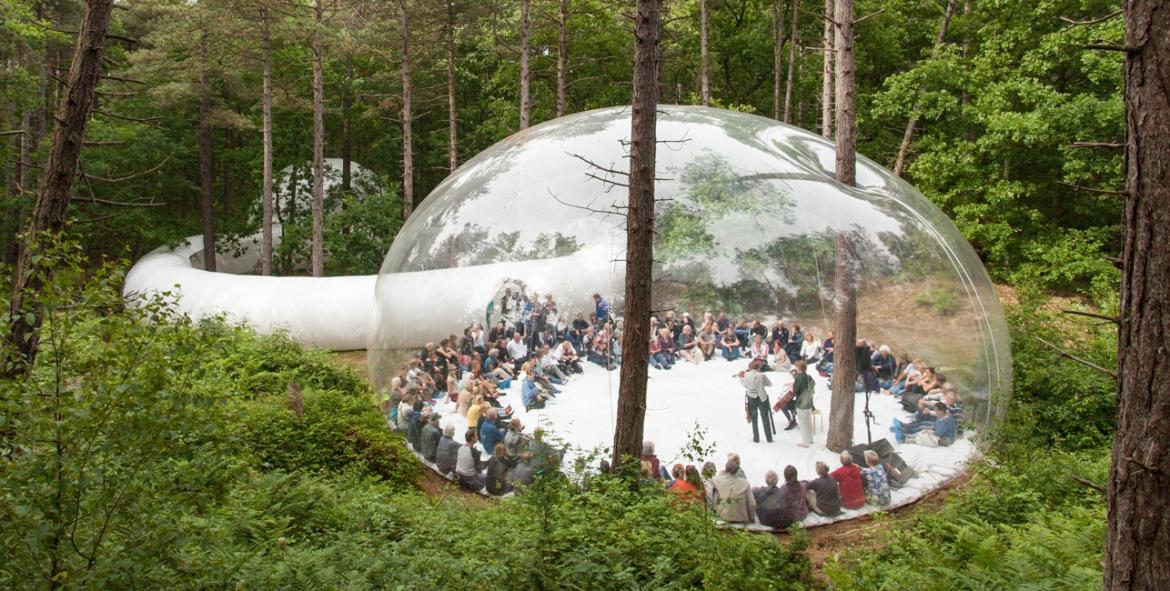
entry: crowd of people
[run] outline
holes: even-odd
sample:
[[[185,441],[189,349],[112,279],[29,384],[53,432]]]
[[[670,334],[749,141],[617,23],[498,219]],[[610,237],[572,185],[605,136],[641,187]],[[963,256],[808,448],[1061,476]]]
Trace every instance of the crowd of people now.
[[[496,495],[509,493],[516,483],[530,482],[535,472],[559,466],[563,454],[544,442],[540,427],[526,435],[508,400],[518,400],[527,411],[543,408],[561,394],[561,387],[583,372],[586,361],[612,371],[621,365],[625,331],[622,320],[612,317],[609,303],[599,294],[593,294],[594,308],[589,315],[578,311],[570,321],[560,314],[553,294],[540,296],[509,288],[487,307],[485,323],[475,322],[464,328],[462,337],[451,335],[416,351],[392,380],[384,408],[392,425],[405,433],[411,446],[440,471],[470,489]],[[766,441],[773,441],[772,412],[781,410],[791,429],[800,428],[800,446],[813,444],[812,417],[816,384],[810,370],[831,381],[837,348],[832,330],[819,340],[812,331],[779,319],[769,328],[759,320],[730,320],[726,313],[704,313],[698,322],[687,313],[666,312],[662,317],[652,316],[648,346],[651,367],[665,372],[682,363],[748,360],[748,368],[737,375],[745,391],[745,413],[758,443],[761,418]],[[651,478],[666,480],[671,490],[693,493],[702,489],[713,506],[733,506],[739,509],[718,509],[724,521],[743,522],[746,515],[777,528],[810,512],[831,515],[844,508],[856,508],[862,493],[879,506],[889,503],[888,468],[879,464],[859,468],[842,455],[842,466],[831,473],[820,463],[816,480],[797,482],[795,467],[785,468],[783,485],[776,474],[769,473],[764,487],[749,488],[735,457],[718,473],[710,462],[701,471],[692,466],[659,467],[655,457],[648,469]],[[916,359],[896,359],[886,345],[873,350],[866,340],[858,340],[853,349],[858,370],[856,391],[898,397],[909,415],[894,419],[890,429],[897,442],[933,446],[949,446],[958,436],[961,401],[955,388],[940,371]],[[454,404],[454,412],[467,420],[462,444],[456,441],[454,424],[443,425],[435,403],[446,400]],[[790,385],[772,406],[766,389],[773,386],[768,372],[791,372]],[[519,399],[505,395],[518,389]]]

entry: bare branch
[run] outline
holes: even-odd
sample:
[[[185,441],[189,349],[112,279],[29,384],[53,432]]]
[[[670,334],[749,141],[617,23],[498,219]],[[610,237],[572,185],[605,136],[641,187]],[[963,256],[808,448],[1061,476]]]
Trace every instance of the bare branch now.
[[[1120,9],[1100,17],[1086,20],[1076,20],[1068,17],[1060,16],[1060,20],[1073,26],[1090,25],[1096,24],[1110,20],[1120,15],[1124,12]]]
[[[138,84],[143,85],[147,83],[141,80],[123,77],[108,75],[103,75],[101,79],[107,80],[111,80],[120,82]]]
[[[90,203],[122,207],[162,207],[167,204],[161,203],[150,201],[144,201],[126,202],[103,199],[95,197],[74,196],[71,201],[83,203]]]
[[[884,8],[877,11],[864,16],[855,20],[854,21],[853,25],[859,24],[869,19],[877,16],[885,12]]]
[[[1106,493],[1105,487],[1101,485],[1079,476],[1075,475],[1070,475],[1071,479],[1102,494]]]
[[[22,135],[27,132],[24,130],[10,130],[6,131],[0,131],[0,136]]]
[[[134,173],[120,177],[103,177],[84,173],[81,175],[87,179],[91,179],[109,183],[117,183],[125,181],[150,174],[159,170],[170,160],[171,156],[167,156],[157,165],[144,171],[138,173]]]
[[[1060,356],[1075,361],[1105,374],[1116,380],[1117,376],[1116,372],[1110,370],[1087,360],[1076,356],[1045,340],[1039,337],[1033,336],[1033,338],[1048,347],[1054,350]]]
[[[1122,52],[1129,53],[1138,51],[1141,48],[1117,44],[1092,43],[1094,44],[1087,44],[1083,46],[1086,49]]]
[[[1058,182],[1057,184],[1070,187],[1077,191],[1099,194],[1121,196],[1125,196],[1129,194],[1125,191],[1109,190],[1089,187],[1085,187],[1079,184],[1075,184],[1063,182]]]
[[[1098,148],[1121,149],[1125,147],[1123,143],[1111,142],[1074,142],[1070,147],[1079,148]]]
[[[101,110],[94,109],[93,112],[101,115],[127,121],[151,124],[162,119],[161,117],[152,117],[142,118],[119,114]],[[157,127],[159,126],[155,125],[153,126]]]
[[[1115,324],[1119,324],[1119,318],[1115,317],[1091,312],[1066,309],[1061,309],[1060,311],[1066,314],[1075,315],[1104,320],[1111,322]]]
[[[110,146],[119,145],[124,145],[126,142],[119,140],[85,140],[83,143],[84,146],[91,147]]]

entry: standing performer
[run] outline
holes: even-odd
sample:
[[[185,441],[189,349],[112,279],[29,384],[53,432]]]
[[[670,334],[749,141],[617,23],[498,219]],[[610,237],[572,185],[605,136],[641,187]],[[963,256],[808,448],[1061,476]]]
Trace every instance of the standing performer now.
[[[813,398],[815,390],[815,381],[806,373],[807,363],[804,359],[799,359],[793,363],[795,380],[792,387],[794,392],[797,412],[797,421],[799,425],[801,441],[798,445],[802,447],[809,447],[813,441],[813,429],[812,420]]]
[[[771,421],[771,413],[768,400],[768,396],[765,388],[772,385],[768,377],[759,371],[762,364],[759,360],[753,360],[746,372],[742,371],[738,374],[741,384],[745,386],[748,410],[753,431],[753,440],[759,443],[759,433],[758,418],[762,415],[766,440],[772,442],[773,427]]]

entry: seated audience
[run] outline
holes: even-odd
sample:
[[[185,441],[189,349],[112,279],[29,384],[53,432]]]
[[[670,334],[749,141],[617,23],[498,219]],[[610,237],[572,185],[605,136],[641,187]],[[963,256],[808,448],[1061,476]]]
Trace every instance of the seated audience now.
[[[888,346],[881,345],[878,351],[871,356],[870,362],[877,379],[878,387],[887,391],[892,387],[895,375],[897,363]]]
[[[426,461],[435,462],[439,442],[442,436],[442,432],[440,428],[440,414],[433,413],[429,416],[429,420],[423,428],[420,438],[421,446],[420,452]]]
[[[935,402],[935,406],[932,411],[936,418],[932,429],[919,431],[913,442],[919,445],[930,447],[950,446],[954,442],[957,429],[956,421],[950,412],[946,402]]]
[[[804,333],[804,339],[802,343],[800,353],[802,358],[807,362],[811,364],[815,363],[819,360],[822,353],[820,344],[815,339],[814,335],[811,330]]]
[[[683,359],[693,363],[697,363],[701,361],[701,354],[691,326],[683,323],[681,332],[676,341],[678,355]]]
[[[864,506],[866,501],[864,489],[861,479],[861,469],[853,463],[852,457],[848,451],[843,451],[840,455],[841,466],[829,475],[838,482],[842,508],[851,509],[858,509]]]
[[[841,498],[838,480],[830,476],[828,465],[818,460],[815,467],[818,478],[807,483],[808,492],[806,496],[809,509],[816,514],[828,517],[835,517],[841,513]]]
[[[749,482],[742,474],[738,460],[732,459],[727,462],[724,471],[719,473],[713,480],[713,498],[715,511],[718,517],[727,523],[738,523],[749,524],[754,522],[756,510],[755,501]]]
[[[758,365],[758,371],[765,372],[773,370],[768,364],[768,358],[770,350],[768,345],[764,342],[764,337],[758,334],[753,334],[749,352],[751,363]]]
[[[655,445],[653,441],[647,440],[643,442],[642,451],[640,458],[643,461],[648,461],[651,463],[653,470],[653,478],[660,478],[660,461],[655,452]]]
[[[438,443],[435,462],[439,472],[445,475],[451,474],[455,468],[460,444],[453,439],[454,431],[454,426],[449,424],[443,428],[443,434]]]
[[[482,464],[480,460],[480,452],[475,446],[477,439],[476,430],[469,428],[465,435],[465,444],[459,448],[457,457],[455,470],[456,478],[462,486],[474,492],[480,491],[485,485],[481,476]]]
[[[528,370],[522,383],[522,401],[527,411],[544,408],[547,400],[548,394],[542,387],[537,384],[532,371]]]
[[[699,349],[702,354],[704,360],[710,360],[713,356],[717,346],[716,342],[717,338],[713,323],[706,323],[702,328],[697,340]]]
[[[782,495],[781,490],[777,487],[779,478],[775,471],[770,470],[765,473],[765,486],[754,488],[753,494],[756,505],[756,515],[760,524],[770,527],[780,529],[785,527],[783,518]]]
[[[780,487],[781,497],[781,523],[780,528],[786,528],[793,523],[800,521],[808,514],[808,507],[806,497],[806,483],[797,479],[798,475],[796,468],[789,464],[784,470],[785,484]]]
[[[497,444],[501,444],[504,442],[506,435],[505,431],[497,425],[498,415],[496,409],[487,409],[484,415],[484,419],[479,428],[479,438],[485,452],[495,452]]]
[[[509,467],[504,443],[498,443],[493,449],[492,457],[488,460],[486,469],[485,480],[485,486],[488,493],[497,496],[505,494],[512,491],[512,486],[509,480],[508,475]]]
[[[872,450],[866,450],[864,455],[867,467],[862,470],[862,478],[865,489],[866,502],[882,507],[888,506],[891,501],[891,492],[889,484],[889,479],[886,469],[880,462],[879,454]]]
[[[732,331],[729,329],[724,332],[721,342],[722,356],[728,361],[737,360],[740,356],[740,341]]]

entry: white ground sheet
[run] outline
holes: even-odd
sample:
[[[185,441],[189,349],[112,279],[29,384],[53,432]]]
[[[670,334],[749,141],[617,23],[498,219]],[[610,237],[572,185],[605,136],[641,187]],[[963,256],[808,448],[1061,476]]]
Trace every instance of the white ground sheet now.
[[[650,369],[644,437],[654,442],[662,464],[668,468],[675,463],[689,463],[681,454],[696,423],[707,429],[704,438],[707,446],[714,445],[716,451],[710,459],[721,469],[729,452],[739,453],[744,471],[752,486],[762,486],[768,469],[782,475],[785,465],[795,465],[802,480],[815,478],[814,463],[820,459],[834,469],[840,465],[838,455],[824,448],[831,394],[826,381],[810,370],[816,382],[815,407],[821,412],[811,448],[798,447],[799,430],[783,431],[787,423],[780,412],[775,413],[778,432],[771,444],[766,442],[761,428],[761,443],[753,443],[750,423],[745,420],[743,389],[733,375],[746,368],[747,359],[729,362],[717,356],[698,365],[679,360],[671,370]],[[601,446],[611,447],[617,406],[618,370],[609,372],[597,365],[583,361],[584,374],[575,376],[545,408],[526,412],[520,399],[520,381],[515,381],[500,401],[504,407],[510,404],[529,435],[538,424],[549,434],[571,446],[564,467],[572,467],[573,457]],[[911,444],[894,444],[897,453],[918,473],[907,485],[892,492],[891,508],[908,504],[959,475],[977,451],[968,433],[949,447],[929,448]],[[893,396],[872,394],[870,406],[878,424],[871,424],[874,441],[884,438],[894,441],[888,429],[894,417],[908,417]],[[435,408],[443,415],[442,424],[456,425],[456,439],[462,442],[467,420],[457,414],[454,402],[441,401]],[[835,520],[811,514],[802,522],[806,527],[847,519],[878,510],[868,505],[860,510],[846,510]],[[856,394],[854,443],[865,442],[864,394]],[[793,378],[786,372],[767,372],[774,386],[768,389],[772,404]]]

